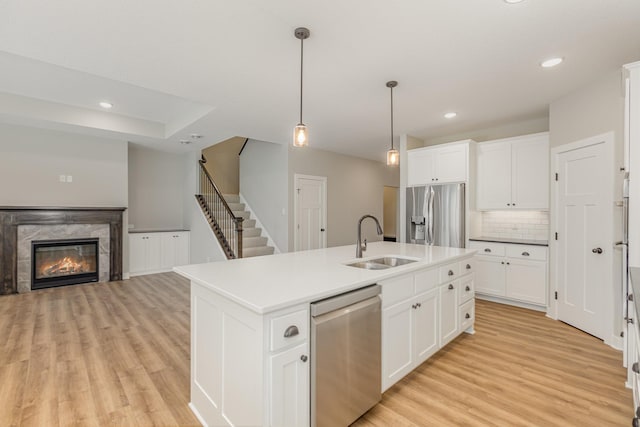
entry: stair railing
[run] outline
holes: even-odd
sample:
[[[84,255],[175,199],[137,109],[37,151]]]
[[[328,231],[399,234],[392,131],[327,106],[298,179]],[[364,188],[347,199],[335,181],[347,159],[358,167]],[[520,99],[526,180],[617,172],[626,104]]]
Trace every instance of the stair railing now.
[[[204,211],[208,221],[220,243],[228,259],[242,258],[243,247],[242,243],[243,227],[244,218],[235,216],[208,172],[205,167],[206,159],[203,155],[199,162],[200,166],[199,183],[199,193],[196,198]]]

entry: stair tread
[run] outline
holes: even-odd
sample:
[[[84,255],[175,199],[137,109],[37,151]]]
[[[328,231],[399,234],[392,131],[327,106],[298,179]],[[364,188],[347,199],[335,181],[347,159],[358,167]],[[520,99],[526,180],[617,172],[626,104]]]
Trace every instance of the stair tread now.
[[[243,256],[244,258],[253,257],[257,256],[270,255],[274,253],[274,248],[271,246],[262,246],[258,247],[252,247],[244,249],[243,250]]]

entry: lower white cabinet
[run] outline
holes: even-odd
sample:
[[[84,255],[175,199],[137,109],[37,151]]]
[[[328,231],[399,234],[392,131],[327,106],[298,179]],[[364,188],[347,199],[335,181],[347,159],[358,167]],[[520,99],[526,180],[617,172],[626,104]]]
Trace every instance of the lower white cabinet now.
[[[382,289],[382,391],[386,390],[426,360],[463,331],[473,329],[474,279],[471,257],[455,263],[423,270],[380,282]]]
[[[188,264],[189,262],[190,245],[189,240],[190,235],[188,231],[171,232],[135,233],[129,233],[130,271],[131,276],[169,271],[176,266]]]
[[[270,391],[271,399],[270,426],[306,426],[309,422],[310,401],[309,390],[309,365],[308,361],[309,344],[307,342],[290,349],[270,356]]]
[[[478,253],[475,257],[476,270],[475,283],[476,292],[490,296],[542,306],[547,306],[548,271],[547,266],[547,247],[515,244],[489,243],[477,241],[471,241],[468,246],[472,249],[477,249]]]
[[[441,348],[458,335],[458,320],[459,316],[458,309],[458,291],[459,283],[458,281],[454,281],[439,288],[440,324],[440,337],[439,344]]]

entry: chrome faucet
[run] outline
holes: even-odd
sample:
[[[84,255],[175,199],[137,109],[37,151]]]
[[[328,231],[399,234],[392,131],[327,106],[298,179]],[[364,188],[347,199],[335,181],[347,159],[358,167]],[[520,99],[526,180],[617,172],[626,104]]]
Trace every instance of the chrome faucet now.
[[[362,258],[364,250],[365,252],[367,248],[367,240],[365,239],[363,244],[361,237],[361,225],[364,219],[369,218],[373,219],[375,221],[377,229],[377,234],[382,236],[383,231],[377,218],[371,215],[365,215],[360,218],[358,222],[357,233],[356,254],[356,258]]]

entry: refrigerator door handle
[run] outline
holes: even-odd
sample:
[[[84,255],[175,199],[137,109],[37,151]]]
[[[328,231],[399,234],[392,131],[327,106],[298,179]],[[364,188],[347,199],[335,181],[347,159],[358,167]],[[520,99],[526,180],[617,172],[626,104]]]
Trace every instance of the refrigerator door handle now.
[[[427,244],[432,245],[434,242],[434,199],[435,195],[432,187],[427,188],[429,192],[428,213],[427,211],[428,217],[428,239]]]

